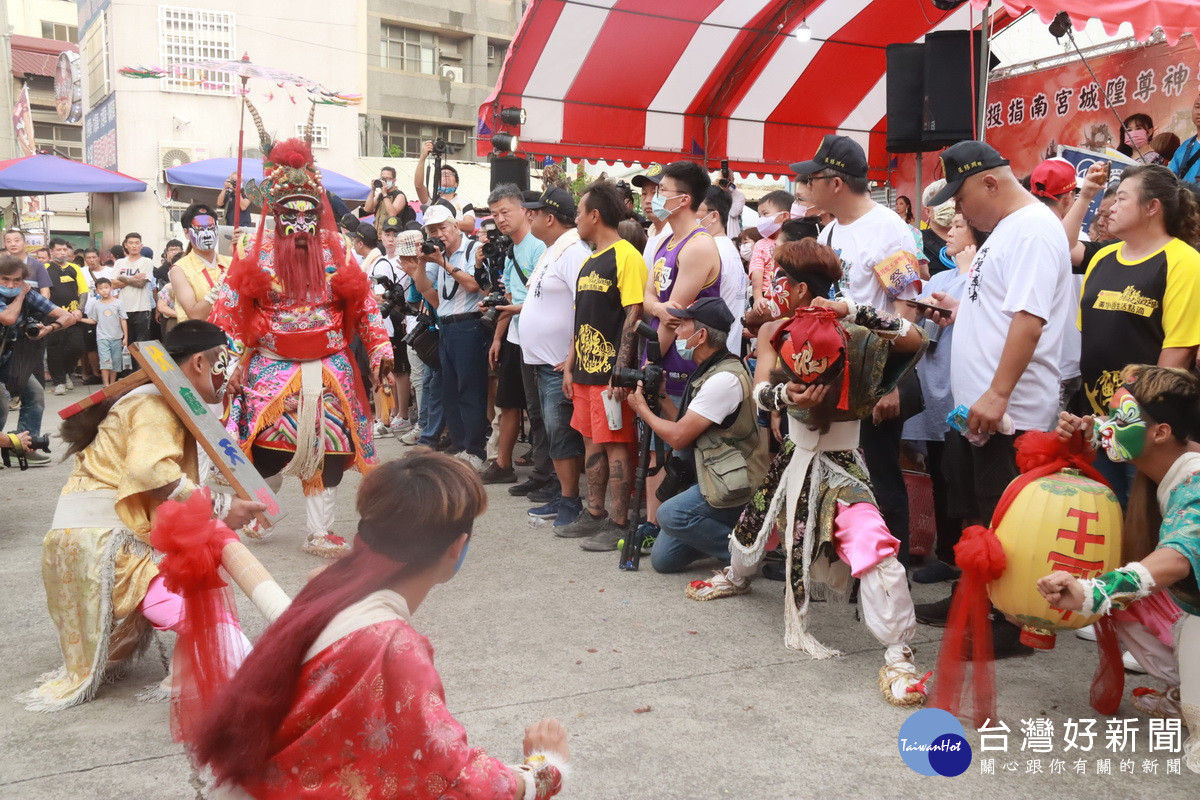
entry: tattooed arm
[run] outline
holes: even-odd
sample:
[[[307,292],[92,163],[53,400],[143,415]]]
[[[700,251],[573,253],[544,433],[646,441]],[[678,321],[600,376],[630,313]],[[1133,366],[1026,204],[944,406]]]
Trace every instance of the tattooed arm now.
[[[626,368],[635,366],[637,357],[637,327],[641,319],[643,305],[634,303],[625,307],[626,317],[622,327],[621,338],[615,366]],[[627,389],[614,386],[610,383],[612,396],[618,400],[624,400],[628,393]]]

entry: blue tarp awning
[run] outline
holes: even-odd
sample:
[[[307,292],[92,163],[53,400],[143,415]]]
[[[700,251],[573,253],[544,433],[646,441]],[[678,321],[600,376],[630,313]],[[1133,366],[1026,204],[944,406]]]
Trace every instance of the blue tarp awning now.
[[[145,192],[147,187],[144,182],[123,174],[58,156],[46,154],[39,154],[19,158],[0,161],[0,196],[11,197],[82,192],[93,193]]]
[[[173,186],[188,186],[220,190],[229,176],[237,170],[237,159],[233,157],[205,159],[166,169],[166,181]],[[370,191],[369,186],[328,169],[320,169],[322,180],[326,190],[334,193],[346,201],[361,201],[366,199]],[[243,158],[243,182],[252,179],[260,183],[263,179],[261,159]]]

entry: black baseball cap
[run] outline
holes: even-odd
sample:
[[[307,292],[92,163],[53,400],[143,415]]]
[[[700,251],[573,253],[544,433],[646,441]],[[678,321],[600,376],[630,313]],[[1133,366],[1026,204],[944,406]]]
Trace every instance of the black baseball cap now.
[[[353,234],[354,237],[362,241],[368,247],[375,247],[378,243],[378,235],[373,225],[364,222],[358,224]]]
[[[561,217],[574,218],[576,214],[576,205],[571,193],[560,187],[552,186],[544,191],[537,200],[523,202],[523,208],[534,210],[546,209]]]
[[[798,175],[807,175],[827,169],[833,169],[854,177],[865,178],[868,173],[867,159],[863,148],[854,140],[846,136],[830,134],[824,136],[818,151],[811,160],[792,163],[789,168]]]
[[[385,219],[381,227],[381,230],[386,231],[390,230],[393,231],[398,231],[403,230],[404,227],[397,216],[391,216]]]
[[[670,315],[683,319],[690,319],[725,333],[730,332],[733,322],[733,315],[724,300],[718,297],[708,297],[697,300],[686,308],[668,308]]]
[[[656,186],[660,184],[663,176],[663,167],[660,163],[652,162],[648,167],[645,173],[634,176],[631,180],[632,184],[640,188],[648,184]]]
[[[957,143],[948,148],[941,154],[940,159],[947,185],[930,200],[929,206],[938,206],[953,198],[969,176],[995,168],[1009,165],[1009,161],[1005,159],[991,146],[975,140],[968,140]]]

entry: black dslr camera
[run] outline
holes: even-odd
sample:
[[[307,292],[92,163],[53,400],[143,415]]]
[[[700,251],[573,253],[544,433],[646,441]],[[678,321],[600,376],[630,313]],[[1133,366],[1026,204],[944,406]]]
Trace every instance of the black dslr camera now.
[[[633,368],[614,367],[612,375],[612,382],[614,386],[635,390],[639,381],[643,383],[643,392],[649,406],[657,412],[659,398],[665,373],[661,365],[661,355],[658,344],[658,333],[643,321],[638,324],[636,331],[638,335],[646,341],[647,363],[641,369]]]
[[[12,455],[16,456],[21,471],[28,470],[27,454],[31,451],[41,450],[48,454],[50,453],[49,434],[42,434],[38,436],[31,436],[31,446],[28,450],[12,448],[6,448],[0,449],[0,459],[5,467],[12,467],[11,460]]]
[[[428,237],[421,243],[421,252],[426,255],[431,255],[436,252],[440,252],[444,254],[446,250],[446,244],[440,237]]]
[[[403,309],[406,303],[405,290],[396,284],[389,276],[377,276],[373,279],[383,289],[382,293],[377,295],[377,302],[380,314],[385,320],[398,308]]]
[[[433,154],[440,156],[446,154],[448,150],[448,146],[445,140],[438,138],[433,141]]]
[[[499,318],[500,312],[496,307],[509,304],[503,289],[503,271],[514,246],[513,239],[499,231],[493,219],[482,223],[482,229],[488,240],[481,246],[482,262],[475,274],[475,278],[482,291],[489,292],[481,303],[486,309],[481,321],[488,330],[494,330]]]

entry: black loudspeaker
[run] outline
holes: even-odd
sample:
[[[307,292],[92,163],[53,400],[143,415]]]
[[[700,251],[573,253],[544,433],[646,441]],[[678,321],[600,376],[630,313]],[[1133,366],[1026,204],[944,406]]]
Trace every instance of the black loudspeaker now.
[[[974,45],[967,30],[931,32],[925,36],[924,72],[926,111],[922,141],[940,148],[975,137],[973,122],[975,111],[971,82],[978,88],[978,62],[982,47],[982,33],[977,31],[973,33]],[[993,56],[991,66],[997,63]]]
[[[895,153],[910,153],[938,149],[936,145],[926,144],[922,138],[924,109],[926,105],[924,88],[926,71],[925,46],[921,44],[902,43],[886,45],[887,71],[886,79],[887,131],[886,150]]]
[[[528,159],[515,156],[496,156],[491,160],[490,189],[494,189],[498,184],[513,183],[522,191],[528,191],[530,187],[530,165]]]

